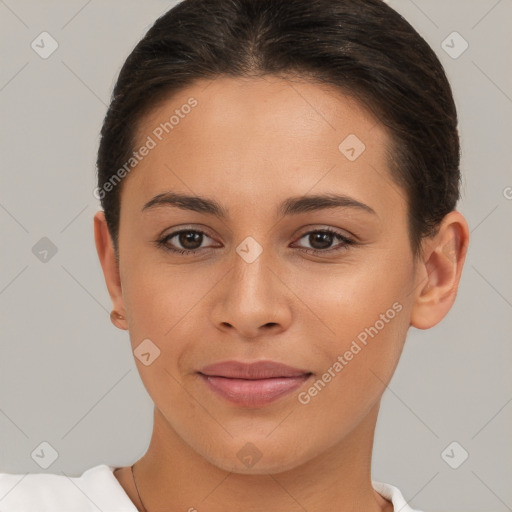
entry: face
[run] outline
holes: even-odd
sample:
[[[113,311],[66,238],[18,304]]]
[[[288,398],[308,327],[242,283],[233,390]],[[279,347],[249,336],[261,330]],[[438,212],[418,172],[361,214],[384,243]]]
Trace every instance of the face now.
[[[200,455],[224,470],[247,473],[261,473],[295,467],[343,442],[378,403],[400,357],[410,320],[417,279],[407,231],[407,207],[403,191],[392,180],[385,153],[390,141],[384,127],[357,102],[326,86],[267,77],[259,79],[220,78],[194,84],[151,112],[139,126],[137,148],[150,148],[123,182],[119,245],[122,303],[134,352],[147,354],[136,361],[144,385],[155,404],[162,426],[175,432]],[[259,395],[245,395],[246,388],[221,377],[209,379],[198,373],[208,365],[233,360],[247,363],[264,360],[282,363],[302,371],[300,378],[276,380],[268,394],[256,385]],[[250,468],[243,460],[244,450],[262,455],[258,463]],[[169,193],[201,197],[206,201],[171,201]],[[216,385],[239,398],[236,402],[211,388]]]

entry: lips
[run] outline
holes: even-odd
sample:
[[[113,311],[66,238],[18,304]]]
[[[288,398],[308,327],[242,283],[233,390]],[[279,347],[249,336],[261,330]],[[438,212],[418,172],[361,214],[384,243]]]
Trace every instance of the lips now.
[[[200,373],[207,375],[231,378],[248,379],[262,379],[282,377],[295,377],[311,373],[307,370],[295,368],[281,363],[270,361],[259,361],[251,363],[246,363],[235,361],[227,361],[207,366],[201,369]]]
[[[284,364],[271,361],[259,361],[251,363],[246,363],[235,361],[227,361],[205,366],[198,372],[202,379],[212,391],[231,402],[235,403],[240,406],[250,407],[263,406],[296,389],[309,379],[312,373],[307,370],[292,367]]]

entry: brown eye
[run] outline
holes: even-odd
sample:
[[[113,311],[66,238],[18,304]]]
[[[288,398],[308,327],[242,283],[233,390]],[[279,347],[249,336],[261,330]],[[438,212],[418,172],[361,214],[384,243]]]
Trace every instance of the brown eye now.
[[[211,238],[203,232],[196,230],[182,230],[171,233],[157,242],[157,244],[172,252],[177,252],[183,254],[198,252],[205,238]],[[171,240],[175,239],[173,243],[171,245]]]
[[[200,248],[203,237],[203,234],[198,232],[190,231],[186,232],[182,232],[177,235],[178,241],[185,249],[190,250],[194,250]]]
[[[320,230],[311,231],[302,235],[301,239],[306,239],[312,248],[304,248],[304,246],[298,246],[306,252],[317,253],[324,253],[333,252],[346,249],[351,245],[355,245],[354,241],[331,229],[324,229]],[[333,243],[336,239],[340,241],[338,247],[332,248],[331,247]]]
[[[322,249],[326,249],[330,247],[333,242],[334,236],[332,233],[326,232],[315,232],[309,234],[309,241],[313,248],[321,250]]]

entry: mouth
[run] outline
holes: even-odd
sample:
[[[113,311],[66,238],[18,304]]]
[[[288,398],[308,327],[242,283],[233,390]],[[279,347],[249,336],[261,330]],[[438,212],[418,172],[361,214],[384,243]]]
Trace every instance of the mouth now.
[[[298,388],[313,375],[310,371],[291,367],[283,364],[271,361],[259,361],[251,363],[246,363],[235,361],[226,361],[202,368],[198,373],[209,389],[226,400],[244,407],[260,407],[268,404]]]

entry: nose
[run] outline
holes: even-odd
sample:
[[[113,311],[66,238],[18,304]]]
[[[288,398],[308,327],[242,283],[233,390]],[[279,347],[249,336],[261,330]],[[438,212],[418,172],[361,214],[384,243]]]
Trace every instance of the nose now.
[[[272,253],[270,249],[263,250],[254,260],[245,257],[243,250],[245,248],[242,243],[233,259],[233,266],[217,286],[211,314],[215,327],[228,333],[237,333],[239,337],[251,339],[270,334],[277,334],[285,330],[289,327],[292,317],[292,301],[293,295],[286,282],[288,273],[282,270],[283,266]]]

